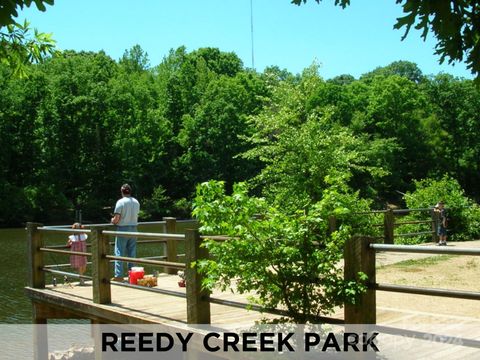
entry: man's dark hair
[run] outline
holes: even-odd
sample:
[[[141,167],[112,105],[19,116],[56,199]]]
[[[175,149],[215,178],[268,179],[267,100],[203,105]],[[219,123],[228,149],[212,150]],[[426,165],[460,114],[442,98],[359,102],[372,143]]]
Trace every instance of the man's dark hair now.
[[[121,188],[121,193],[125,195],[130,195],[132,191],[131,186],[128,184],[123,184]]]

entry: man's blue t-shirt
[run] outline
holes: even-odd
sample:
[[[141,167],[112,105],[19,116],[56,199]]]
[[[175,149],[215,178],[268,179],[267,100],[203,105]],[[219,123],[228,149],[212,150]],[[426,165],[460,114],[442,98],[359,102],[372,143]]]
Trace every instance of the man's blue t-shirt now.
[[[117,201],[114,212],[116,214],[120,214],[120,220],[117,226],[136,226],[138,223],[138,214],[140,209],[140,205],[138,201],[134,198],[130,196],[124,196],[123,198]]]

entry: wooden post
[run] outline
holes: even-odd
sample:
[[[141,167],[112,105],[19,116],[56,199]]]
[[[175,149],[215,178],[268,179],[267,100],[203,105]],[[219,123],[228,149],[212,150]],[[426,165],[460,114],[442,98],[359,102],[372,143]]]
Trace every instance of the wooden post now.
[[[435,209],[431,209],[431,214],[432,226],[431,224],[432,230],[432,240],[434,243],[438,243],[439,239],[437,232],[437,228],[440,220],[439,221],[439,216],[440,216],[439,212],[436,212]]]
[[[185,276],[186,284],[187,306],[187,324],[210,324],[210,304],[209,299],[210,295],[208,291],[202,290],[202,275],[198,273],[197,268],[191,266],[193,263],[202,258],[207,258],[208,254],[206,249],[200,246],[201,242],[199,231],[195,229],[186,229],[185,248],[186,263]]]
[[[44,258],[43,253],[39,250],[44,244],[41,232],[37,229],[43,225],[39,223],[28,222],[26,227],[27,233],[27,242],[29,258],[29,286],[35,288],[45,288],[45,272],[43,271],[44,263]]]
[[[344,277],[346,281],[358,280],[358,273],[363,271],[368,277],[367,285],[368,287],[366,292],[361,294],[354,305],[346,304],[344,310],[345,320],[346,324],[376,324],[376,290],[371,287],[376,283],[375,274],[375,251],[368,246],[374,242],[373,238],[365,237],[353,237],[348,239],[345,245],[344,258]]]
[[[384,214],[384,243],[387,244],[394,244],[394,231],[395,219],[393,211],[393,209],[388,209]]]
[[[91,227],[91,234],[90,232],[92,255],[92,271],[93,293],[93,302],[100,304],[107,304],[111,303],[110,272],[110,266],[109,261],[106,257],[110,252],[108,236],[105,235],[101,232],[106,228],[98,227]]]
[[[172,239],[168,239],[166,243],[166,250],[167,261],[172,262],[177,262],[177,240]],[[166,221],[166,233],[172,234],[176,233],[176,218],[172,217],[164,217],[163,220]],[[168,268],[164,268],[164,272],[170,274],[176,274],[177,270],[172,268]]]

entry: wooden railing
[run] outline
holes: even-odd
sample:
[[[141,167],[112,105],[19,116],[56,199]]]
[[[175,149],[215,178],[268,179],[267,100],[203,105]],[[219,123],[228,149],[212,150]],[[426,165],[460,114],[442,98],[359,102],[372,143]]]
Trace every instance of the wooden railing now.
[[[205,249],[200,248],[201,238],[197,229],[187,229],[185,234],[176,234],[176,218],[165,218],[163,222],[151,222],[147,225],[153,225],[164,224],[166,233],[128,232],[119,232],[111,230],[105,224],[88,226],[84,229],[73,229],[66,227],[45,227],[38,223],[27,223],[27,233],[29,248],[29,286],[36,288],[45,288],[45,274],[49,273],[77,278],[92,279],[93,303],[108,304],[112,303],[111,292],[111,285],[129,286],[144,290],[185,297],[187,302],[187,322],[197,324],[210,323],[209,294],[201,289],[202,276],[190,264],[205,256]],[[110,272],[111,262],[116,260],[144,265],[152,265],[163,269],[166,273],[175,274],[178,269],[184,270],[186,278],[186,293],[162,290],[162,289],[139,286],[110,281],[111,274]],[[110,249],[111,242],[110,237],[119,235],[147,239],[137,242],[142,244],[149,243],[162,243],[166,244],[164,260],[157,260],[149,258],[136,258],[113,256]],[[85,256],[91,260],[92,270],[92,276],[80,275],[73,273],[59,270],[45,264],[45,253]],[[88,233],[91,252],[76,252],[68,250],[65,246],[45,246],[43,234],[49,232],[70,233]],[[183,256],[177,253],[177,241],[185,241],[185,262],[178,262],[178,258]]]
[[[384,216],[384,244],[394,244],[394,237],[407,237],[427,235],[432,237],[432,242],[437,242],[438,240],[436,226],[438,213],[434,212],[433,208],[424,208],[420,209],[390,209],[385,211]],[[412,233],[395,233],[395,228],[403,225],[407,225],[410,224],[425,224],[427,228],[423,231]],[[429,220],[400,221],[397,221],[398,216],[401,216],[413,212],[424,212],[429,214]]]
[[[45,273],[64,274],[74,277],[81,277],[75,274],[65,272],[45,265],[44,254],[49,253],[70,255],[75,254],[91,258],[92,276],[81,276],[93,281],[93,302],[100,304],[111,304],[111,285],[135,287],[139,289],[182,297],[186,297],[187,307],[187,322],[193,324],[210,324],[210,302],[230,306],[257,309],[248,304],[213,298],[201,287],[202,275],[190,264],[208,257],[206,249],[200,245],[204,239],[197,229],[187,229],[184,234],[176,234],[176,219],[167,217],[164,222],[154,222],[149,224],[164,224],[166,232],[162,233],[135,232],[131,233],[111,231],[105,224],[88,226],[86,229],[76,230],[65,227],[45,227],[37,223],[27,223],[30,268],[29,283],[32,288],[45,288]],[[403,222],[396,222],[391,219],[402,211],[396,210],[376,211],[383,214],[385,221],[385,244],[378,244],[378,239],[369,237],[353,237],[346,242],[344,253],[344,276],[346,280],[357,280],[358,271],[368,275],[368,288],[355,305],[346,305],[344,311],[344,320],[325,317],[319,317],[318,322],[372,324],[376,322],[376,301],[375,292],[379,290],[476,299],[480,299],[480,293],[464,292],[395,286],[376,283],[375,266],[375,251],[429,252],[433,254],[480,255],[480,250],[392,245],[387,243],[387,239],[393,243],[391,228]],[[156,288],[151,288],[110,281],[110,265],[115,260],[162,267],[166,273],[174,273],[179,269],[184,269],[186,277],[186,293]],[[141,243],[166,243],[165,260],[159,260],[148,258],[134,258],[113,256],[110,252],[111,236],[124,235],[148,240],[137,241]],[[75,253],[58,246],[45,246],[43,234],[49,232],[73,233],[78,232],[89,233],[91,251],[86,253]],[[178,241],[185,241],[185,262],[179,262]],[[329,231],[334,231],[336,226],[335,218],[329,217]],[[207,238],[219,241],[229,241],[225,236],[210,236]],[[279,309],[264,312],[284,315],[283,311]]]
[[[200,245],[207,237],[200,236],[199,231],[195,229],[187,229],[184,234],[175,234],[175,219],[171,218],[164,222],[168,231],[164,233],[155,233],[139,232],[131,233],[108,230],[105,224],[89,226],[85,229],[75,230],[65,227],[45,227],[37,223],[27,223],[27,230],[30,258],[30,276],[29,285],[34,288],[45,288],[45,274],[49,273],[70,276],[68,277],[92,279],[93,302],[100,304],[108,304],[112,303],[111,285],[128,287],[186,298],[187,306],[187,323],[196,324],[210,324],[210,304],[212,303],[239,308],[256,310],[277,315],[287,315],[286,311],[279,309],[265,310],[259,306],[211,297],[209,292],[202,288],[202,275],[191,264],[197,261],[208,257],[207,250]],[[182,268],[185,272],[186,282],[186,293],[158,288],[152,288],[110,281],[110,268],[113,260],[163,267],[165,272],[175,271]],[[148,239],[140,243],[166,243],[166,261],[162,261],[143,258],[118,257],[110,254],[110,237],[120,235]],[[92,276],[80,276],[74,273],[62,271],[45,264],[44,257],[45,253],[51,253],[69,255],[75,254],[88,257],[91,261],[92,271]],[[86,253],[71,252],[64,246],[45,246],[43,234],[49,232],[71,233],[80,232],[89,233],[91,251]],[[185,263],[178,262],[177,258],[183,255],[176,253],[178,241],[185,241]],[[340,319],[318,316],[318,322],[339,323],[345,322]],[[228,241],[229,237],[221,236],[208,236],[209,239],[217,241]],[[153,222],[154,226],[163,222]]]
[[[437,230],[436,228],[438,213],[434,212],[433,208],[421,208],[417,209],[397,209],[375,210],[358,213],[354,214],[358,216],[382,216],[383,220],[381,223],[371,224],[372,228],[380,228],[378,239],[383,239],[384,244],[394,244],[396,238],[419,236],[426,236],[431,237],[432,242],[438,242]],[[395,230],[403,225],[421,225],[425,225],[422,231],[406,233],[400,233]],[[424,220],[413,220],[407,221],[401,219],[406,215],[415,212],[424,213],[428,214]],[[332,232],[337,228],[337,221],[334,216],[329,216],[329,231]]]
[[[355,305],[345,305],[345,322],[351,324],[376,324],[376,291],[385,291],[446,297],[476,300],[480,300],[480,292],[463,291],[393,285],[389,284],[378,284],[376,281],[376,273],[375,262],[376,252],[397,252],[420,253],[452,255],[459,255],[480,256],[480,249],[466,248],[453,248],[430,246],[418,246],[400,245],[380,244],[376,243],[376,239],[371,237],[353,237],[345,244],[345,266],[344,271],[346,280],[357,280],[357,273],[362,272],[368,276],[367,291],[363,293],[358,301]]]

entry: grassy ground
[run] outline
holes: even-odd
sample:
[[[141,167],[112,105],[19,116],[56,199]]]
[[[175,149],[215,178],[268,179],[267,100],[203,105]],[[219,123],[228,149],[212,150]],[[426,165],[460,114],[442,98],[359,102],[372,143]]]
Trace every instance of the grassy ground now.
[[[402,261],[393,265],[380,266],[377,270],[377,282],[394,284],[443,288],[473,291],[480,291],[480,261],[479,257],[467,256],[438,255],[422,259],[413,259]]]
[[[469,291],[480,292],[480,258],[476,256],[461,256],[441,255],[418,259],[410,259],[388,265],[377,267],[377,282],[383,284],[390,284]],[[462,316],[480,318],[480,300],[468,300],[417,295],[401,294],[386,292],[378,292],[377,301],[378,306],[416,311],[435,313],[454,316]]]

